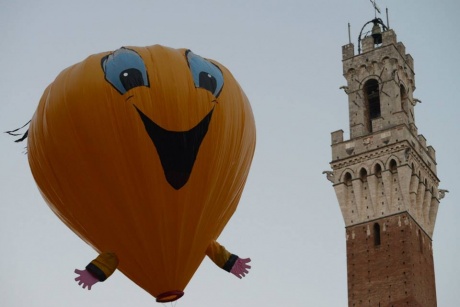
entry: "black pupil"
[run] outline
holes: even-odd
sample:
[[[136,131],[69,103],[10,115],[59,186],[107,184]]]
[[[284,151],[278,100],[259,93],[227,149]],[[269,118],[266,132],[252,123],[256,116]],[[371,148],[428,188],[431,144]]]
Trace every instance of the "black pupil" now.
[[[119,77],[122,84],[126,90],[127,91],[135,87],[144,85],[142,74],[139,70],[134,68],[130,68],[125,70],[121,72]]]
[[[203,88],[211,92],[212,93],[214,93],[217,87],[217,83],[215,78],[208,73],[206,72],[201,72],[199,75],[199,82],[200,88]]]

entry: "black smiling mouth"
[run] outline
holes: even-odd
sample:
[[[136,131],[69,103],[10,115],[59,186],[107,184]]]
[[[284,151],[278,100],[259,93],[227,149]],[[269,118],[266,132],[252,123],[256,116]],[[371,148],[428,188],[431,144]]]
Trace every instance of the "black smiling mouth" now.
[[[149,136],[157,150],[163,169],[166,179],[171,186],[177,190],[183,187],[187,182],[189,178],[201,144],[208,130],[214,108],[194,127],[187,131],[170,131],[162,128],[154,122],[140,110],[135,106],[144,124],[146,130]]]

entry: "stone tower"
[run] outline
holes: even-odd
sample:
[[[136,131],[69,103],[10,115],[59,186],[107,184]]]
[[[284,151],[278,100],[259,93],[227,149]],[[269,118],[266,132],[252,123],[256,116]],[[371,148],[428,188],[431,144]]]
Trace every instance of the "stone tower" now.
[[[411,306],[436,307],[435,279],[432,246],[432,239],[439,202],[444,190],[438,190],[439,180],[437,176],[435,150],[426,144],[426,139],[419,133],[415,123],[414,108],[419,101],[413,97],[415,86],[413,57],[406,53],[404,44],[397,41],[395,32],[387,27],[381,20],[376,18],[366,24],[373,23],[372,34],[359,40],[358,54],[354,54],[354,45],[350,43],[342,47],[343,73],[348,85],[342,87],[348,97],[350,140],[344,140],[342,130],[331,133],[332,145],[332,171],[327,171],[327,177],[333,184],[346,227],[347,270],[348,280],[348,306]]]

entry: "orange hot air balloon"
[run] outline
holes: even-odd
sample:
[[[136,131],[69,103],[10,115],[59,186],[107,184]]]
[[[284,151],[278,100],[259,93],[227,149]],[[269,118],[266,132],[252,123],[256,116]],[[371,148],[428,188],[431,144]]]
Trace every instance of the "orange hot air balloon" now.
[[[157,45],[146,47],[124,47],[115,51],[93,55],[61,72],[45,91],[30,124],[28,132],[28,157],[33,176],[45,200],[57,216],[72,230],[101,254],[86,267],[87,275],[75,278],[85,285],[85,277],[101,281],[108,277],[116,267],[134,282],[162,302],[178,299],[206,254],[218,265],[240,277],[247,273],[248,261],[231,254],[215,241],[236,209],[248,174],[255,147],[255,123],[248,99],[230,72],[221,64],[201,57],[186,49],[175,49]]]

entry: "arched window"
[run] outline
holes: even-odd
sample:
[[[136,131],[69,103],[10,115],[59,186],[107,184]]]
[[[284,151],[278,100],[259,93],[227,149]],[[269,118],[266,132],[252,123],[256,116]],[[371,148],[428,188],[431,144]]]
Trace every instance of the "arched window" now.
[[[383,175],[380,173],[382,173],[382,169],[380,164],[376,164],[374,168],[374,174],[377,175],[375,176],[379,178]]]
[[[362,181],[363,182],[367,181],[367,172],[365,168],[362,168],[360,171],[360,178]]]
[[[352,181],[352,177],[350,173],[348,172],[347,172],[344,177],[344,183],[348,186],[350,186]]]
[[[381,244],[380,231],[380,225],[377,223],[375,223],[373,227],[374,233],[374,244],[375,246],[379,246]]]
[[[390,162],[389,167],[391,172],[393,172],[393,173],[397,171],[397,164],[395,160],[393,158]]]
[[[377,118],[381,116],[380,100],[379,89],[379,85],[378,81],[374,79],[370,79],[365,83],[363,88],[365,100],[365,123],[367,127],[369,132],[372,132],[372,120]]]

